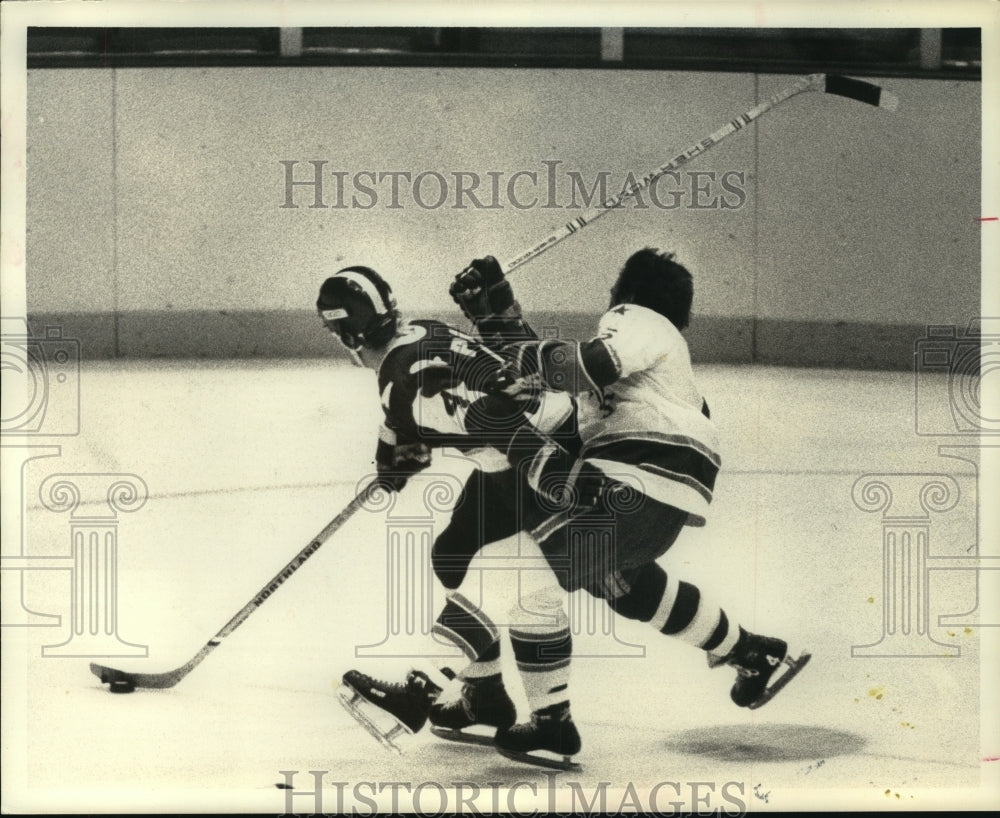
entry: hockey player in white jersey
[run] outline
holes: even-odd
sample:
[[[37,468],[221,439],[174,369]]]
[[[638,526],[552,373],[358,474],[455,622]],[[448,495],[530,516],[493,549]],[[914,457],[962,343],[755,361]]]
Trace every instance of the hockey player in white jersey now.
[[[688,325],[693,296],[692,275],[671,256],[648,247],[629,257],[612,288],[610,309],[601,317],[595,338],[582,342],[553,339],[518,344],[517,354],[495,372],[491,390],[516,399],[528,400],[539,388],[565,390],[578,395],[581,453],[571,452],[531,425],[520,426],[507,443],[507,457],[542,499],[523,521],[549,557],[566,590],[582,588],[606,600],[615,611],[705,651],[710,666],[729,665],[738,673],[730,695],[737,706],[755,708],[764,704],[807,663],[809,653],[793,659],[784,640],[751,634],[693,585],[664,570],[655,560],[665,554],[686,526],[704,526],[721,460],[718,433],[694,380],[688,348],[681,332]],[[495,741],[501,752],[521,753],[559,747],[571,722],[568,699],[532,713],[530,722],[497,731]],[[600,524],[611,516],[616,522],[612,553],[602,560],[567,533],[570,521],[577,530],[590,519]]]

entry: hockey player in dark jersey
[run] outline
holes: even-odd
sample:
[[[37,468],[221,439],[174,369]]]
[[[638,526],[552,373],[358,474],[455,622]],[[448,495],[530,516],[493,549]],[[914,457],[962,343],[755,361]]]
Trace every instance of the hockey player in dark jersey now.
[[[669,574],[654,560],[665,554],[686,526],[703,526],[720,464],[718,433],[694,380],[687,345],[681,333],[688,325],[693,296],[692,275],[669,255],[647,248],[629,257],[612,288],[610,308],[599,321],[596,337],[584,342],[551,339],[517,344],[517,352],[497,369],[487,391],[529,401],[539,388],[566,390],[578,396],[578,422],[582,451],[572,452],[530,424],[519,426],[506,443],[507,458],[542,499],[522,520],[551,561],[566,590],[583,589],[606,600],[616,612],[704,650],[710,666],[730,665],[738,674],[730,696],[738,706],[753,708],[763,705],[807,663],[809,653],[793,659],[784,640],[752,634],[741,627],[691,583]],[[501,752],[521,753],[559,747],[568,717],[568,701],[532,713],[530,722],[499,730],[494,739]],[[570,535],[585,529],[589,520],[601,526],[613,518],[615,534],[611,553],[597,560],[582,537]],[[464,273],[467,287],[476,288],[475,275]]]
[[[338,337],[357,362],[375,369],[384,415],[374,459],[382,489],[399,492],[413,475],[428,467],[434,447],[455,447],[477,462],[449,523],[433,544],[432,559],[436,576],[450,593],[432,631],[459,646],[471,662],[461,673],[462,689],[458,701],[442,705],[437,702],[451,669],[429,667],[411,671],[403,683],[385,683],[353,669],[344,675],[348,710],[380,740],[391,745],[397,730],[418,731],[428,721],[452,735],[475,724],[504,730],[514,724],[516,713],[501,677],[499,631],[489,617],[458,590],[475,555],[483,546],[505,540],[520,531],[521,506],[534,502],[532,492],[516,495],[521,486],[506,460],[490,443],[508,440],[513,430],[528,420],[575,450],[575,418],[570,397],[554,391],[528,402],[485,393],[483,383],[505,360],[496,350],[504,344],[532,341],[536,336],[523,321],[509,284],[501,277],[473,294],[466,291],[457,300],[476,327],[476,337],[434,320],[403,320],[387,282],[370,267],[347,267],[323,282],[316,307],[327,329]],[[533,571],[510,615],[510,635],[519,668],[537,670],[530,660],[542,651],[548,686],[563,687],[569,664],[569,633],[562,592],[551,572]],[[391,713],[401,725],[387,735],[363,715],[361,698]],[[474,260],[469,270],[481,269],[486,277],[499,267],[493,259]],[[538,673],[526,675],[529,700],[544,702],[545,691],[531,690]],[[537,563],[545,564],[544,555],[537,551]],[[569,746],[566,755],[580,748]]]

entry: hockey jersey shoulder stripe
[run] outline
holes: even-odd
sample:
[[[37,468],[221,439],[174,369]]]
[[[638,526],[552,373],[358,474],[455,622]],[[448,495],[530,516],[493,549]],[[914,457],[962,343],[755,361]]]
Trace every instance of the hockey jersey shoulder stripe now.
[[[596,338],[589,341],[583,342],[578,346],[578,353],[581,367],[593,384],[599,389],[607,386],[618,380],[622,375],[622,366],[621,361],[615,349],[607,344],[602,338]]]

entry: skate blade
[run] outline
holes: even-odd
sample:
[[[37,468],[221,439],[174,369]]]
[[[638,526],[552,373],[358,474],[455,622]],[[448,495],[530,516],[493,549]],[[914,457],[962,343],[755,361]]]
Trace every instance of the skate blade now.
[[[431,729],[432,734],[439,738],[453,742],[483,746],[494,747],[494,738],[491,736],[436,726],[432,726]]]
[[[580,764],[573,761],[571,756],[564,755],[559,759],[528,753],[523,753],[507,750],[497,747],[497,751],[503,756],[509,759],[540,767],[565,771],[578,771],[582,769]]]
[[[359,693],[348,685],[344,684],[337,691],[338,700],[348,713],[374,738],[383,746],[401,755],[405,752],[393,739],[404,732],[409,732],[403,724],[398,722],[390,729],[384,730],[362,709],[366,704],[374,707]],[[385,714],[388,718],[392,718],[391,714]]]
[[[787,655],[783,661],[789,668],[775,679],[759,698],[748,706],[749,709],[758,709],[766,704],[802,670],[811,658],[811,654],[803,651],[798,658],[794,659]]]

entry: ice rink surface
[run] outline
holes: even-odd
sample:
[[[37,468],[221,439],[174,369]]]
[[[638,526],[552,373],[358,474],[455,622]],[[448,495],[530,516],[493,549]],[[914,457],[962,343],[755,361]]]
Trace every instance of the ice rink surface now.
[[[727,698],[733,672],[707,668],[703,653],[573,597],[575,653],[571,682],[573,713],[584,739],[580,772],[552,773],[504,759],[490,749],[448,744],[425,732],[405,739],[406,753],[398,757],[381,748],[338,706],[333,685],[348,667],[402,679],[444,594],[435,584],[413,590],[399,620],[391,617],[389,540],[401,531],[413,541],[444,526],[446,501],[429,511],[424,489],[432,480],[458,486],[469,465],[458,457],[438,456],[430,474],[412,481],[388,512],[360,511],[200,666],[174,688],[113,696],[89,673],[87,649],[73,638],[71,527],[104,503],[99,475],[135,474],[149,491],[143,507],[117,514],[117,637],[125,654],[147,647],[149,655],[101,659],[122,669],[158,672],[182,665],[350,500],[359,481],[370,472],[379,412],[373,373],[331,361],[85,363],[80,374],[81,434],[24,443],[58,450],[35,450],[20,470],[23,534],[20,553],[5,517],[4,621],[5,809],[28,811],[372,811],[406,811],[603,809],[758,811],[842,806],[921,809],[990,803],[1000,745],[985,729],[996,694],[981,679],[986,644],[995,645],[997,611],[982,608],[993,572],[956,569],[961,558],[997,552],[982,524],[992,512],[977,475],[997,451],[975,449],[975,437],[917,435],[914,416],[948,397],[945,376],[915,387],[914,374],[710,366],[696,370],[724,439],[723,466],[708,527],[688,530],[661,562],[667,571],[694,582],[746,628],[779,636],[814,656],[800,677],[763,710],[740,711]],[[883,538],[908,526],[929,536],[928,553],[943,570],[927,570],[928,561],[894,565]],[[42,502],[46,477],[75,474],[84,494],[76,511],[52,511]],[[418,577],[426,573],[416,546],[400,557]],[[523,718],[527,707],[512,667],[508,682]],[[906,622],[909,640],[888,639],[891,622]],[[5,515],[18,511],[7,472]],[[895,610],[911,590],[915,608]],[[888,575],[909,591],[894,593]]]

